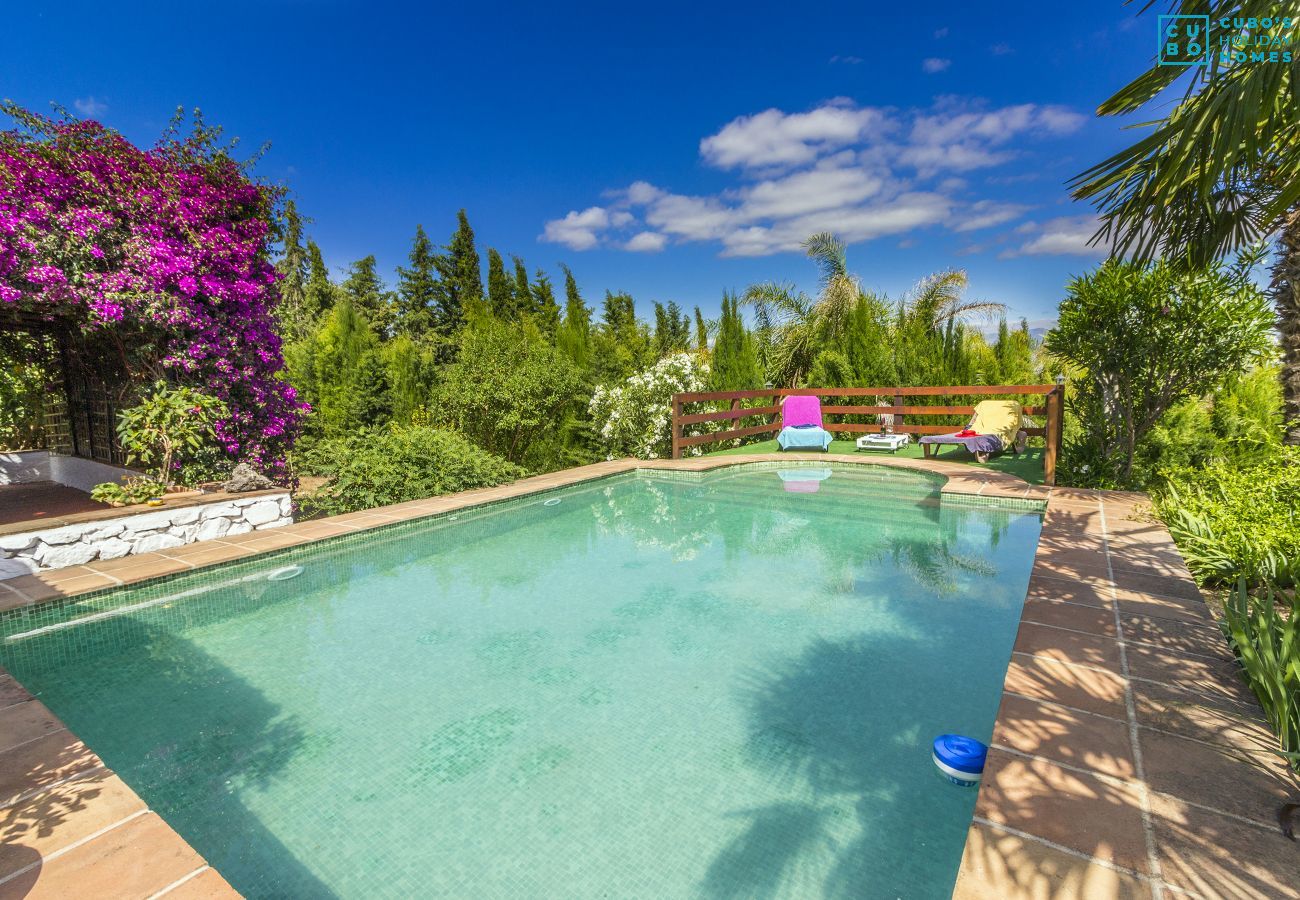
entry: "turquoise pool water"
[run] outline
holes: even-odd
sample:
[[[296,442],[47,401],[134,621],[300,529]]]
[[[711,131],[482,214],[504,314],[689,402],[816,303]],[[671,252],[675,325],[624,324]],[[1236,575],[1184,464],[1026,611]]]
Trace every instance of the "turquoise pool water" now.
[[[700,478],[623,476],[442,519],[415,522],[45,610],[0,616],[0,662],[47,703],[240,891],[251,897],[945,897],[951,892],[976,793],[941,782],[929,758],[932,738],[951,730],[988,740],[1039,534],[1040,514],[939,499],[939,481],[884,468],[730,470]],[[269,582],[265,575],[288,564],[304,567],[296,579]]]

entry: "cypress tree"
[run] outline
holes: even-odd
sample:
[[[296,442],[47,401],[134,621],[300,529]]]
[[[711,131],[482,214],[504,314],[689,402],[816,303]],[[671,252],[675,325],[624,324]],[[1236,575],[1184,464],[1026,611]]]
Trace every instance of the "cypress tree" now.
[[[535,274],[535,283],[532,289],[532,304],[533,314],[539,328],[549,341],[555,342],[560,323],[560,312],[549,277],[539,268]]]
[[[447,254],[438,257],[437,264],[443,287],[438,296],[439,313],[437,317],[437,326],[440,333],[448,336],[464,323],[468,311],[481,305],[483,297],[480,259],[476,249],[474,233],[468,221],[465,210],[458,211],[458,227],[447,246]]]
[[[309,329],[333,308],[337,295],[337,288],[332,282],[320,248],[315,242],[309,240],[307,244],[307,256],[308,276],[304,290],[303,313]]]
[[[318,407],[313,418],[325,436],[335,436],[385,422],[389,412],[389,393],[386,373],[375,332],[354,305],[350,296],[345,294],[331,311],[330,316],[316,336],[314,360]]]
[[[690,339],[690,320],[684,312],[675,301],[670,301],[667,305],[667,313],[671,331],[671,344],[674,351],[679,351],[687,349]]]
[[[436,319],[439,315],[440,284],[438,276],[437,255],[421,224],[417,228],[409,256],[410,268],[398,267],[396,315],[396,328],[398,332],[418,339],[434,327]]]
[[[722,311],[715,343],[710,381],[714,390],[738,390],[757,389],[762,383],[762,373],[759,366],[755,341],[746,329],[738,310],[738,299],[729,292],[724,294],[722,301]]]
[[[284,254],[276,267],[282,277],[280,284],[280,298],[275,310],[282,337],[290,339],[299,338],[305,334],[310,324],[306,314],[307,250],[302,246],[303,228],[294,201],[288,200],[285,207]]]
[[[513,318],[519,319],[535,313],[533,296],[525,266],[523,260],[517,256],[512,256],[515,272],[513,298]]]
[[[590,357],[591,310],[586,305],[580,294],[575,278],[567,265],[561,265],[565,275],[566,304],[563,321],[558,333],[557,346],[581,368],[585,368],[588,364]]]
[[[503,320],[511,319],[514,302],[514,286],[506,274],[502,257],[496,249],[488,248],[488,306],[492,313]]]
[[[357,312],[369,322],[381,338],[391,337],[394,320],[393,308],[394,304],[393,297],[386,289],[376,270],[376,259],[374,255],[369,255],[352,264],[348,276],[341,286],[344,293],[351,301]]]
[[[671,301],[665,306],[655,301],[655,330],[654,339],[656,353],[661,356],[687,349],[690,338],[690,321],[675,302]]]
[[[694,309],[695,331],[696,349],[702,351],[707,350],[708,346],[708,331],[707,324],[702,314],[700,307],[696,306]]]

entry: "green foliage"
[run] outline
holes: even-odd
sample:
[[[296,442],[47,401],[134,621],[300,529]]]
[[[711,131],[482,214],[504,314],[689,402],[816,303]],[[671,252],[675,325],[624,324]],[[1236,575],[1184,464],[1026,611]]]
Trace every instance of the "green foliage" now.
[[[651,336],[647,327],[637,320],[633,298],[625,292],[614,293],[607,290],[603,305],[602,320],[591,336],[589,364],[597,384],[606,384],[623,380],[652,363],[655,356]]]
[[[160,380],[137,405],[120,412],[116,428],[118,438],[130,461],[156,467],[161,483],[171,485],[174,475],[174,467],[186,457],[198,454],[214,437],[214,424],[229,414],[228,408],[221,400],[192,388],[184,386],[173,387]]]
[[[517,319],[531,315],[533,311],[533,294],[524,262],[519,256],[512,256],[515,272],[513,286],[513,295],[511,317]]]
[[[302,510],[307,516],[344,513],[443,494],[506,483],[524,476],[524,470],[474,445],[456,432],[429,427],[405,426],[356,432],[326,440],[305,455],[304,467],[329,478],[324,486],[300,499]]]
[[[1270,350],[1272,315],[1265,298],[1249,279],[1250,259],[1231,269],[1220,266],[1182,273],[1163,263],[1146,267],[1110,260],[1093,272],[1072,280],[1059,310],[1058,325],[1046,338],[1046,349],[1085,372],[1069,394],[1073,413],[1081,422],[1083,445],[1067,446],[1065,455],[1090,460],[1091,483],[1133,485],[1139,445],[1160,419],[1172,407],[1215,390],[1232,372],[1241,370]]]
[[[490,452],[533,468],[546,468],[556,455],[560,432],[567,415],[579,402],[580,374],[571,362],[533,332],[486,316],[461,332],[457,361],[443,368],[436,390],[435,412],[444,422]]]
[[[738,298],[733,294],[724,292],[716,340],[713,350],[709,382],[712,390],[724,391],[757,389],[763,385],[763,375],[759,367],[757,350],[753,336],[747,331],[740,315]]]
[[[316,323],[333,308],[338,296],[338,290],[331,280],[319,246],[313,241],[308,240],[306,253],[308,274],[304,290],[302,317],[303,333],[286,335],[291,338],[304,336],[311,323]]]
[[[565,276],[566,303],[563,321],[557,336],[557,347],[563,352],[581,369],[586,369],[590,360],[591,309],[586,305],[579,291],[576,280],[568,266],[562,266]]]
[[[410,423],[417,411],[427,405],[434,376],[436,355],[435,344],[416,341],[405,334],[399,334],[396,338],[386,343],[381,350],[389,391],[389,401],[392,420],[398,423]]]
[[[1230,584],[1242,576],[1253,586],[1269,579],[1285,579],[1288,573],[1279,567],[1280,559],[1300,560],[1300,449],[1288,448],[1266,462],[1240,467],[1224,463],[1171,471],[1155,495],[1157,507],[1193,573],[1205,583]]]
[[[458,227],[447,247],[447,255],[438,259],[444,289],[439,298],[438,330],[445,336],[449,336],[462,325],[469,311],[481,307],[483,301],[480,258],[476,249],[474,233],[468,221],[465,210],[458,211]]]
[[[515,286],[506,274],[501,254],[494,249],[488,248],[488,274],[487,278],[488,296],[488,308],[492,314],[503,320],[516,319],[515,300]]]
[[[348,276],[341,285],[341,289],[360,315],[374,327],[379,337],[386,338],[392,334],[396,323],[396,305],[393,295],[387,291],[376,270],[376,259],[374,255],[369,255],[351,265]]]
[[[283,256],[276,267],[281,276],[279,288],[280,298],[274,310],[282,336],[299,337],[311,326],[311,320],[306,301],[306,287],[308,275],[308,251],[302,246],[303,226],[294,201],[288,200],[285,205],[283,229]]]
[[[55,347],[50,340],[20,331],[0,331],[0,449],[28,449],[40,447],[44,440],[43,420],[49,379],[56,366]]]
[[[1242,463],[1263,461],[1275,455],[1282,445],[1285,427],[1282,414],[1283,398],[1278,365],[1267,365],[1245,372],[1230,375],[1224,387],[1214,395],[1210,413],[1211,425],[1220,442],[1221,450],[1226,458]]]
[[[560,324],[560,310],[555,297],[551,281],[544,271],[538,269],[535,276],[536,280],[532,290],[532,316],[539,330],[551,343],[555,343]]]
[[[665,305],[654,302],[655,315],[654,346],[655,353],[659,356],[688,349],[690,340],[690,320],[674,300]]]
[[[386,422],[391,410],[387,369],[381,356],[378,338],[363,316],[354,306],[349,296],[345,295],[336,305],[315,337],[310,356],[313,369],[311,396],[315,412],[307,424],[313,436],[335,436]]]
[[[92,500],[102,503],[121,506],[145,503],[162,497],[166,491],[166,485],[156,479],[138,476],[124,476],[120,482],[106,482],[94,486],[90,494]]]
[[[438,275],[438,256],[422,225],[418,225],[409,256],[409,268],[399,267],[396,297],[396,327],[398,332],[418,339],[426,334],[437,325],[440,317],[439,301],[442,290]]]
[[[1251,591],[1245,579],[1240,579],[1224,604],[1223,629],[1233,646],[1247,681],[1258,698],[1268,720],[1278,737],[1280,753],[1300,773],[1300,592],[1282,590],[1270,583],[1260,592]],[[1282,562],[1281,568],[1291,573],[1290,581],[1294,585],[1296,565]]]

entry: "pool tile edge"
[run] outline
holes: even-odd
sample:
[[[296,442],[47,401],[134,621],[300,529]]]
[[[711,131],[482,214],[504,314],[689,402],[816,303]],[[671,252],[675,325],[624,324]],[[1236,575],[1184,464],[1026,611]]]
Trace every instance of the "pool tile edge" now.
[[[1230,688],[1231,656],[1185,567],[1170,565],[1171,540],[1143,494],[1059,489],[1050,494],[1016,646],[1005,681],[990,756],[953,894],[957,899],[1022,898],[1300,896],[1294,880],[1296,845],[1284,839],[1272,818],[1276,805],[1299,788],[1293,776],[1275,763],[1265,741],[1251,748],[1221,739],[1222,721],[1237,733],[1260,729],[1263,716],[1257,706],[1211,698],[1210,687]],[[1135,577],[1161,589],[1161,596],[1130,590]],[[1164,595],[1188,598],[1175,606],[1146,602]],[[1222,853],[1223,846],[1249,848],[1252,855]],[[1258,800],[1226,809],[1237,794]]]

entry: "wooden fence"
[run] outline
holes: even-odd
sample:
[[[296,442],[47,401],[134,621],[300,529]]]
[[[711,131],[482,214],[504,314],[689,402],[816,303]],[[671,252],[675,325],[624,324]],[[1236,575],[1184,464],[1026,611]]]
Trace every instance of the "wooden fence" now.
[[[974,405],[905,405],[906,397],[919,397],[953,399],[1013,395],[1043,397],[1042,405],[1025,405],[1026,415],[1045,417],[1045,427],[1024,429],[1028,435],[1045,437],[1044,476],[1046,484],[1054,484],[1056,463],[1061,441],[1063,385],[1012,385],[1008,386],[971,386],[766,389],[741,391],[685,393],[673,395],[672,456],[680,459],[684,448],[767,434],[776,434],[780,429],[780,398],[792,395],[812,395],[821,398],[825,429],[833,433],[872,433],[883,431],[881,424],[843,421],[842,417],[892,415],[894,432],[920,435],[949,433],[960,429],[950,424],[916,424],[909,420],[919,417],[972,415]],[[767,419],[762,423],[699,435],[687,435],[683,429],[694,424],[724,421],[736,422],[750,418]],[[860,398],[865,397],[888,397],[893,405],[834,405],[827,402],[836,398]],[[684,412],[687,405],[729,403],[729,408],[693,413]],[[761,401],[761,405],[747,406],[742,401]]]

